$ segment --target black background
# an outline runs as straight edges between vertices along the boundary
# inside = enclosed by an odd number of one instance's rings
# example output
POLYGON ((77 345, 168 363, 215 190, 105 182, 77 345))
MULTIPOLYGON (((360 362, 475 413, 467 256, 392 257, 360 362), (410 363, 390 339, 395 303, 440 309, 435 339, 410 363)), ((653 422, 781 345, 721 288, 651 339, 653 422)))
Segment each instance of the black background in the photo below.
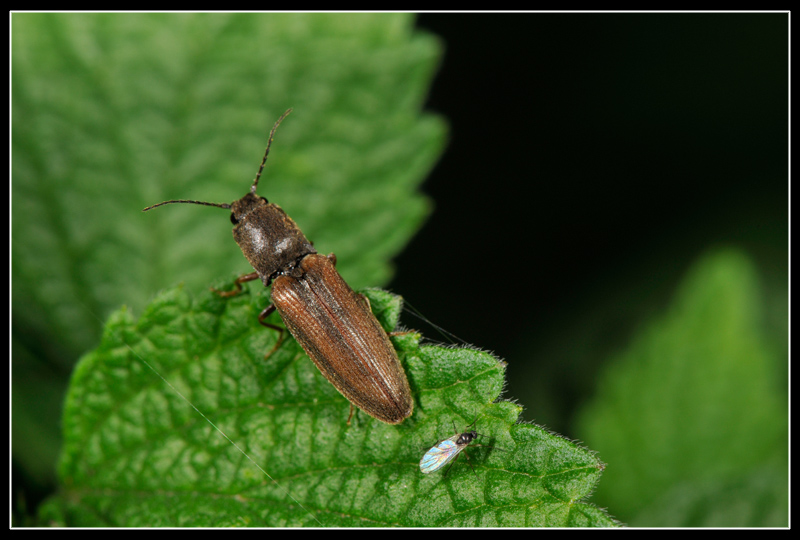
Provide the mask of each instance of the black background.
MULTIPOLYGON (((598 366, 610 354, 623 347, 633 333, 664 308, 684 273, 700 255, 717 246, 737 246, 753 257, 767 286, 786 287, 788 252, 788 14, 565 14, 422 14, 417 27, 441 37, 446 52, 424 109, 444 116, 451 126, 448 148, 422 189, 436 202, 433 215, 396 262, 396 277, 389 286, 433 322, 478 347, 492 351, 509 362, 507 396, 527 407, 522 417, 571 435, 569 421, 576 407, 590 395, 598 366)), ((422 323, 405 314, 402 322, 432 335, 422 323)))

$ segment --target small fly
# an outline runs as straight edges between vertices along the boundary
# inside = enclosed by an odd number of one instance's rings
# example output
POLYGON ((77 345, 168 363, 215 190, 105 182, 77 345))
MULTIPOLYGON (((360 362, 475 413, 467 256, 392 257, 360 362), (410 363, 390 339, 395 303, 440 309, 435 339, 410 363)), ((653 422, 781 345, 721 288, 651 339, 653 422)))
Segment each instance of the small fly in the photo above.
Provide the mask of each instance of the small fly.
MULTIPOLYGON (((454 430, 456 434, 449 438, 440 441, 426 452, 420 462, 420 469, 423 474, 427 474, 438 470, 455 459, 467 446, 489 446, 477 444, 469 444, 480 435, 474 430, 465 431, 459 434, 455 428, 454 423, 454 430)), ((467 427, 467 429, 471 427, 476 423, 477 419, 467 427)), ((446 475, 450 467, 445 472, 446 475)))

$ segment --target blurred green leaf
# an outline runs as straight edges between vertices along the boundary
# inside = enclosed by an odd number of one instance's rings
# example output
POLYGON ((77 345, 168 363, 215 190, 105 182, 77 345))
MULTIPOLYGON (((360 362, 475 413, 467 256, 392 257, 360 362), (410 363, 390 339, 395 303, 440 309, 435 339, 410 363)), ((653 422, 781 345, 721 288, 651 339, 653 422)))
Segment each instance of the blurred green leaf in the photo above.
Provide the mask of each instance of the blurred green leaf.
POLYGON ((166 207, 143 215, 141 208, 170 198, 230 202, 247 192, 257 171, 272 123, 290 106, 295 110, 279 129, 259 187, 260 193, 283 207, 322 253, 336 252, 341 273, 355 287, 382 285, 392 276, 389 260, 403 248, 430 210, 430 203, 415 190, 442 151, 446 128, 442 118, 419 113, 442 51, 435 37, 414 31, 411 14, 69 14, 13 13, 12 18, 12 296, 14 461, 37 480, 53 468, 59 444, 39 444, 56 438, 60 397, 76 359, 99 341, 102 321, 121 304, 140 311, 156 291, 182 282, 195 291, 215 276, 244 274, 250 268, 232 239, 227 212, 207 207, 166 207))
MULTIPOLYGON (((256 316, 269 301, 268 290, 252 284, 247 293, 227 300, 207 291, 194 302, 182 288, 169 289, 157 297, 137 322, 126 308, 112 315, 98 349, 86 355, 75 369, 64 414, 65 444, 60 465, 61 493, 44 505, 40 516, 45 523, 74 526, 614 526, 616 522, 585 500, 596 487, 604 466, 594 453, 537 426, 515 423, 522 408, 508 401, 497 401, 504 384, 505 364, 484 351, 419 345, 420 335, 412 331, 392 338, 408 374, 415 401, 414 415, 398 426, 385 425, 358 411, 348 427, 349 403, 327 382, 292 337, 270 355, 279 333, 261 327, 256 316), (421 475, 418 464, 425 450, 475 420, 481 446, 464 449, 470 460, 458 459, 449 471, 421 475), (211 426, 210 421, 229 437, 230 441, 211 426)), ((397 326, 400 298, 381 291, 368 290, 371 305, 388 329, 397 326)), ((273 313, 271 322, 279 324, 281 319, 273 313)))
POLYGON ((690 481, 677 483, 652 503, 637 514, 635 522, 642 526, 659 527, 674 527, 678 525, 701 527, 718 527, 722 526, 743 527, 788 526, 788 476, 784 468, 767 464, 740 475, 732 475, 728 478, 700 482, 690 481))
POLYGON ((788 509, 788 423, 785 393, 777 386, 780 378, 775 369, 780 363, 764 339, 761 298, 755 269, 748 258, 734 249, 712 253, 697 263, 676 294, 671 309, 664 317, 649 324, 632 344, 609 365, 600 382, 598 395, 581 412, 579 434, 608 462, 608 476, 597 492, 599 502, 612 508, 623 521, 642 526, 787 526, 789 517, 779 509, 788 509))
POLYGON ((279 129, 260 187, 261 194, 281 205, 322 252, 337 251, 343 276, 356 287, 383 284, 392 275, 388 260, 403 247, 429 210, 429 203, 415 190, 442 150, 445 128, 441 119, 419 113, 441 50, 435 38, 413 31, 413 17, 403 14, 13 14, 12 257, 15 323, 29 324, 70 347, 76 355, 96 343, 100 319, 123 302, 139 310, 157 289, 183 282, 194 289, 205 285, 210 276, 244 273, 249 267, 231 238, 227 213, 213 208, 170 207, 142 215, 141 208, 164 200, 180 198, 229 203, 246 193, 258 169, 270 127, 283 111, 294 106, 294 112, 279 129))

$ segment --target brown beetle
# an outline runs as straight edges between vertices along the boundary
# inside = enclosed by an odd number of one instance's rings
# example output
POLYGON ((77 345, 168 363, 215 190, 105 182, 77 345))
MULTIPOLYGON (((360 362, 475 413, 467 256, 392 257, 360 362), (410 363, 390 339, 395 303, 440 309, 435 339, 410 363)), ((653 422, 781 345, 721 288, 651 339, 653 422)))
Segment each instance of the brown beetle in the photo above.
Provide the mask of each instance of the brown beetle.
POLYGON ((236 289, 228 292, 216 291, 222 296, 233 296, 242 290, 241 283, 260 278, 266 287, 272 284, 272 304, 261 312, 258 319, 261 324, 283 331, 265 322, 265 318, 276 308, 288 329, 322 373, 350 402, 371 416, 385 423, 398 424, 412 414, 413 403, 407 378, 396 353, 387 335, 372 313, 366 298, 354 292, 341 277, 335 267, 335 255, 319 255, 294 222, 279 206, 256 194, 257 185, 264 167, 276 128, 290 112, 290 108, 277 121, 271 130, 263 160, 249 193, 229 205, 189 200, 170 200, 148 207, 144 211, 169 203, 191 203, 230 209, 234 238, 255 271, 238 278, 235 282, 236 289))

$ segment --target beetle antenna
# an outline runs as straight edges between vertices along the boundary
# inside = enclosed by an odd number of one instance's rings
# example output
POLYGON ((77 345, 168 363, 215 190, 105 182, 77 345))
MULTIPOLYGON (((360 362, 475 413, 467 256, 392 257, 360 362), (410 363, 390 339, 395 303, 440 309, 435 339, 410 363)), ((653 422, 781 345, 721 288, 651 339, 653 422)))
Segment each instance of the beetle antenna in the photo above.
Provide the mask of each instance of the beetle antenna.
POLYGON ((147 211, 159 206, 175 203, 187 203, 218 207, 226 209, 231 209, 231 205, 227 203, 214 203, 206 202, 191 200, 169 200, 148 207, 142 210, 147 211))
POLYGON ((255 194, 257 186, 267 159, 271 144, 273 140, 274 133, 282 121, 292 112, 292 108, 290 108, 283 113, 283 114, 276 122, 271 130, 269 137, 268 142, 262 162, 253 184, 251 187, 251 193, 255 194))

